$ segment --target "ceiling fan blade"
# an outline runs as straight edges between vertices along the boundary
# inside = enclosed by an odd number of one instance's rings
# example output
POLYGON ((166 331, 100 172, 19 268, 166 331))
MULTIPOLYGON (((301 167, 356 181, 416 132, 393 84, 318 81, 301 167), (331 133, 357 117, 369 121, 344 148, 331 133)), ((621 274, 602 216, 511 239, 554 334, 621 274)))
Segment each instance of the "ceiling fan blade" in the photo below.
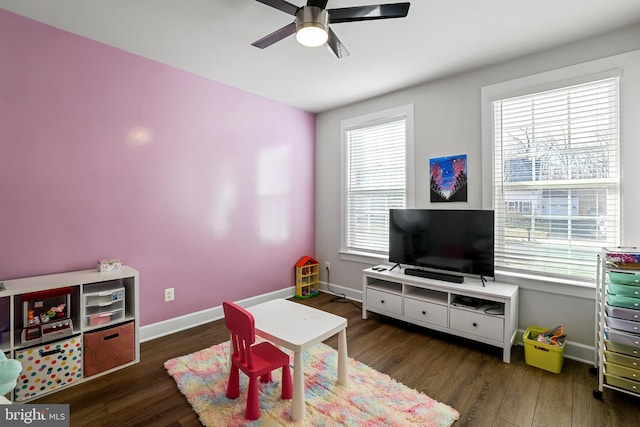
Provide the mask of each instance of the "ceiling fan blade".
POLYGON ((308 0, 307 5, 307 6, 311 6, 318 7, 322 9, 324 9, 326 8, 327 0, 308 0))
POLYGON ((263 49, 279 41, 296 32, 296 25, 295 21, 287 25, 252 43, 253 46, 263 49))
POLYGON ((349 52, 347 50, 336 35, 330 27, 329 30, 329 34, 327 44, 336 56, 339 59, 344 57, 349 56, 349 52))
POLYGON ((259 2, 284 12, 293 16, 295 16, 297 11, 298 11, 299 7, 292 4, 284 0, 256 0, 259 2))
POLYGON ((407 16, 410 4, 408 1, 404 3, 387 4, 331 9, 328 10, 329 18, 329 23, 336 23, 360 21, 394 18, 401 18, 407 16))

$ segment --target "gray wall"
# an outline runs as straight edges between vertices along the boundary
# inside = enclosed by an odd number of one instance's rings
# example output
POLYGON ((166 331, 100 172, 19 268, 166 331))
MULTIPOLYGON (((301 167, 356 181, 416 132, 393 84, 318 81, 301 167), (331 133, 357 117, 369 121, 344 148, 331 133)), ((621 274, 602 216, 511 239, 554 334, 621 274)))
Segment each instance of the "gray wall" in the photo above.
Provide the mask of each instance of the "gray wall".
MULTIPOLYGON (((415 132, 415 207, 430 208, 429 193, 428 158, 467 153, 469 183, 467 204, 456 203, 454 208, 482 208, 483 193, 481 103, 481 87, 640 49, 640 25, 634 25, 608 34, 548 50, 507 62, 429 82, 410 88, 318 114, 316 124, 316 257, 322 263, 331 261, 330 290, 361 300, 362 284, 362 269, 386 260, 371 259, 369 263, 349 259, 340 254, 340 208, 341 184, 340 121, 394 107, 409 104, 414 104, 415 132)), ((535 282, 521 278, 498 276, 498 280, 520 284, 519 327, 522 331, 532 324, 545 327, 566 326, 569 342, 565 351, 568 357, 592 361, 594 340, 594 287, 574 284, 535 282)), ((624 66, 622 101, 623 109, 622 123, 625 130, 622 137, 624 159, 623 164, 623 244, 640 244, 640 230, 633 213, 640 209, 640 172, 636 172, 632 159, 640 157, 640 125, 635 117, 640 117, 640 60, 635 60, 624 66)), ((321 282, 327 282, 327 272, 322 268, 321 282)))

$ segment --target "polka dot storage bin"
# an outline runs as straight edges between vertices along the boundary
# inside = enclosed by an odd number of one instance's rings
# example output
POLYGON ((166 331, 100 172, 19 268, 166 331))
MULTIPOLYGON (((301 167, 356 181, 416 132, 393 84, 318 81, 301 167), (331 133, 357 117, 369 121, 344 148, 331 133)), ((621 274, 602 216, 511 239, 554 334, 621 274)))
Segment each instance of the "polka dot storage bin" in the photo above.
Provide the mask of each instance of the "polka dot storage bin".
POLYGON ((80 336, 73 336, 66 339, 16 351, 15 358, 21 363, 23 368, 14 391, 14 398, 16 402, 27 400, 60 388, 82 378, 82 341, 80 336))

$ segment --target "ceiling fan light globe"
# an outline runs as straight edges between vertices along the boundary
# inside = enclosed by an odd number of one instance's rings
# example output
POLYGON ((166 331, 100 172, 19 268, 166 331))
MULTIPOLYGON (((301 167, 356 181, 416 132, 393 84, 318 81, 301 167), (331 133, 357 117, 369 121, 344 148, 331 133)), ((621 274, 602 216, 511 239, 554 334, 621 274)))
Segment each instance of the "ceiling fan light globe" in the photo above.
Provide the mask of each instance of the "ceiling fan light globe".
POLYGON ((325 44, 328 39, 328 35, 327 31, 323 28, 316 26, 310 25, 302 28, 298 29, 296 35, 296 39, 301 45, 309 47, 317 47, 325 44))
POLYGON ((320 46, 326 43, 328 39, 328 31, 329 17, 327 11, 318 7, 312 6, 302 6, 296 14, 296 38, 299 43, 308 47, 315 47, 320 46))

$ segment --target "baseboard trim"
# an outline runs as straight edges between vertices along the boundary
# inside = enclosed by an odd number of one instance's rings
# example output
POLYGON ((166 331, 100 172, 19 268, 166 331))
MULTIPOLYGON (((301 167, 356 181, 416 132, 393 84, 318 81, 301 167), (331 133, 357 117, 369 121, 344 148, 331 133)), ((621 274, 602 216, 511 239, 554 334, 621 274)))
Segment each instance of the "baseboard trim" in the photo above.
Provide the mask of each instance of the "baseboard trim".
MULTIPOLYGON (((211 308, 140 327, 140 341, 145 342, 224 318, 222 306, 217 306, 211 308)), ((591 365, 595 365, 595 347, 567 340, 565 344, 565 358, 591 365)), ((240 306, 246 307, 279 298, 292 298, 295 294, 295 287, 288 287, 279 290, 238 301, 236 301, 240 306)), ((362 303, 362 292, 350 288, 324 282, 319 282, 320 291, 353 300, 362 303)), ((524 346, 523 340, 524 330, 518 330, 516 345, 524 346)))
POLYGON ((320 291, 338 296, 342 296, 348 299, 350 299, 358 302, 362 302, 362 297, 363 295, 362 291, 358 291, 351 288, 346 287, 338 285, 332 283, 328 284, 327 282, 319 282, 319 287, 320 291))
MULTIPOLYGON (((145 342, 188 329, 220 319, 224 317, 222 305, 158 322, 140 327, 140 342, 145 342)), ((235 302, 241 306, 246 307, 279 298, 289 298, 295 295, 295 287, 289 287, 279 290, 235 302)))

